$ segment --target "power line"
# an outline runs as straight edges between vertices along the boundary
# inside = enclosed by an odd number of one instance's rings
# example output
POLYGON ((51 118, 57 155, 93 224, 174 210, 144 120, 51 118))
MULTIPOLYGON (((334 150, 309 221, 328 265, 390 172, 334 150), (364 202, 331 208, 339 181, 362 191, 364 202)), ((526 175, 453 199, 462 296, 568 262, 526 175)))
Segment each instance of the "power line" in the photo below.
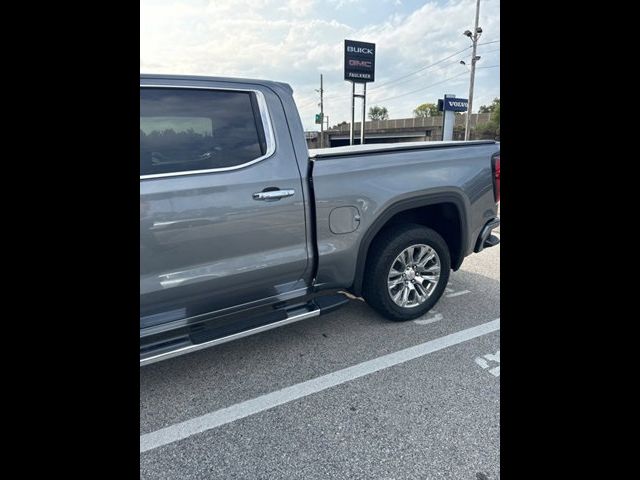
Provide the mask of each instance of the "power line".
POLYGON ((459 74, 441 81, 435 83, 410 92, 409 92, 395 96, 382 99, 376 99, 375 102, 377 103, 386 101, 394 99, 421 91, 446 82, 453 79, 460 77, 464 75, 469 75, 466 71, 459 74))
MULTIPOLYGON (((395 83, 396 84, 392 87, 394 88, 399 84, 401 84, 414 81, 415 80, 424 80, 425 77, 421 76, 417 76, 419 77, 411 78, 406 78, 395 83)), ((447 68, 453 65, 459 65, 459 61, 455 60, 454 61, 443 65, 439 68, 447 68)))
MULTIPOLYGON (((300 102, 299 108, 305 108, 311 106, 315 104, 315 105, 319 106, 318 100, 316 99, 311 99, 313 100, 302 98, 300 102)), ((327 97, 325 95, 325 101, 327 97)))
POLYGON ((486 51, 479 52, 477 53, 482 53, 483 55, 487 55, 491 53, 498 52, 501 50, 499 48, 497 49, 486 51))
MULTIPOLYGON (((383 103, 387 106, 389 106, 389 100, 394 100, 417 92, 437 85, 462 76, 468 74, 468 72, 464 72, 454 76, 441 81, 430 85, 426 87, 402 94, 387 98, 378 100, 372 100, 373 103, 378 104, 383 103)), ((493 66, 479 67, 476 68, 495 68, 501 65, 491 65, 493 66)), ((491 95, 489 96, 495 97, 495 95, 491 95)), ((391 104, 392 105, 395 103, 392 101, 391 104)), ((486 97, 482 97, 483 99, 486 97)))
MULTIPOLYGON (((374 90, 381 87, 385 85, 389 85, 390 83, 394 83, 399 81, 418 72, 414 72, 414 73, 406 75, 395 80, 387 82, 377 87, 369 89, 374 90)), ((334 100, 346 98, 350 98, 350 94, 343 94, 345 95, 329 96, 325 97, 325 100, 334 100)), ((452 57, 450 56, 435 63, 421 69, 421 71, 436 65, 452 57)), ((449 65, 456 65, 459 63, 456 61, 449 63, 449 65)), ((399 83, 406 83, 406 81, 410 81, 415 79, 410 79, 399 83)), ((311 106, 313 102, 307 104, 304 106, 311 106)))
MULTIPOLYGON (((473 47, 469 46, 449 56, 437 61, 432 64, 428 65, 408 74, 378 85, 370 89, 371 90, 377 89, 381 87, 389 84, 398 81, 432 67, 461 53, 473 47)), ((500 40, 496 40, 488 42, 480 43, 477 45, 486 45, 500 42, 500 40)))
POLYGON ((299 110, 300 109, 310 107, 314 105, 316 103, 315 100, 314 101, 301 104, 302 105, 298 105, 299 110))
MULTIPOLYGON (((435 83, 425 87, 422 87, 413 91, 391 97, 389 97, 382 99, 371 99, 377 103, 386 101, 391 100, 415 93, 432 87, 467 74, 469 72, 463 72, 459 74, 441 81, 435 83)), ((492 65, 490 66, 477 67, 478 69, 482 69, 495 68, 500 67, 500 65, 492 65)), ((305 108, 312 105, 314 102, 300 106, 299 108, 305 108)), ((332 97, 332 99, 347 97, 350 95, 345 95, 347 96, 332 97)))
POLYGON ((484 103, 485 100, 486 102, 486 99, 493 98, 499 98, 499 95, 491 94, 487 95, 485 95, 481 97, 480 96, 478 100, 477 98, 477 103, 484 103), (479 101, 482 100, 482 102, 479 101))
POLYGON ((380 84, 370 90, 381 88, 381 87, 398 81, 402 79, 410 76, 432 67, 461 53, 467 50, 472 47, 469 46, 451 55, 431 64, 421 68, 420 69, 393 80, 380 84))
MULTIPOLYGON (((419 76, 415 78, 410 78, 400 79, 396 81, 396 85, 394 87, 401 83, 405 83, 410 82, 414 80, 422 79, 425 77, 419 76)), ((501 51, 499 49, 495 49, 485 52, 479 52, 484 55, 488 55, 488 54, 501 51)), ((445 64, 444 67, 451 65, 458 65, 459 63, 457 60, 450 63, 445 64)), ((388 82, 372 89, 369 90, 375 90, 375 89, 393 82, 388 82)), ((409 74, 404 77, 408 77, 414 74, 409 74)), ((471 48, 470 46, 466 48, 471 48)), ((429 66, 434 66, 434 64, 429 66)), ((436 63, 440 63, 440 61, 436 63)))

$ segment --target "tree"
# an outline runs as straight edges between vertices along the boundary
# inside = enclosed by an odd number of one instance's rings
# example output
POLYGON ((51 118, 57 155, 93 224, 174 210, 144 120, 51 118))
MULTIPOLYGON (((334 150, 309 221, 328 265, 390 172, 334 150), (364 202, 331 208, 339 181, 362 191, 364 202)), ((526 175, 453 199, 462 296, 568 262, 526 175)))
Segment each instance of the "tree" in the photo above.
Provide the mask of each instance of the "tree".
POLYGON ((495 107, 493 112, 491 118, 493 122, 497 123, 498 127, 500 126, 500 100, 499 98, 495 100, 494 99, 494 103, 495 107))
POLYGON ((480 113, 496 113, 497 111, 498 119, 498 124, 499 122, 500 100, 500 98, 494 98, 492 104, 488 106, 484 105, 481 106, 478 111, 480 113))
POLYGON ((486 123, 481 123, 476 126, 475 130, 472 130, 472 139, 495 139, 500 138, 500 98, 494 98, 491 105, 483 105, 478 109, 478 113, 490 113, 491 115, 490 120, 486 123))
POLYGON ((490 120, 487 124, 478 125, 477 131, 481 138, 490 138, 499 137, 500 127, 500 98, 494 98, 492 104, 488 106, 483 105, 479 109, 479 113, 491 113, 490 120))
POLYGON ((370 120, 386 120, 389 118, 388 111, 386 107, 385 107, 374 106, 369 108, 368 117, 369 115, 370 120))
POLYGON ((463 124, 461 125, 454 125, 453 130, 453 140, 464 140, 465 129, 465 125, 463 124))
POLYGON ((435 116, 441 116, 442 112, 438 111, 436 104, 432 103, 424 103, 415 108, 413 112, 415 118, 423 118, 435 116))
POLYGON ((498 123, 491 121, 483 124, 476 125, 474 139, 494 139, 500 136, 500 128, 498 123))

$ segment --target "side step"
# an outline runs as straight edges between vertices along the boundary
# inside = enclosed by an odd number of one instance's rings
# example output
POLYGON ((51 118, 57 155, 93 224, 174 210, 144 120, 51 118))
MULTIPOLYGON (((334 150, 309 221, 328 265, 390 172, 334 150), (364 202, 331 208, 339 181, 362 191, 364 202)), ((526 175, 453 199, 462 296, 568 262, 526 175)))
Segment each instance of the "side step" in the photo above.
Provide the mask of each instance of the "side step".
MULTIPOLYGON (((218 336, 222 330, 215 329, 192 332, 187 340, 186 338, 169 349, 157 353, 149 352, 147 356, 140 356, 140 366, 151 364, 163 360, 175 357, 207 348, 273 329, 327 313, 349 302, 349 299, 341 295, 319 296, 308 304, 281 313, 286 313, 286 318, 268 323, 262 324, 239 331, 218 336)), ((241 328, 243 322, 239 322, 236 328, 241 328)), ((246 325, 250 324, 252 320, 248 319, 246 325)))

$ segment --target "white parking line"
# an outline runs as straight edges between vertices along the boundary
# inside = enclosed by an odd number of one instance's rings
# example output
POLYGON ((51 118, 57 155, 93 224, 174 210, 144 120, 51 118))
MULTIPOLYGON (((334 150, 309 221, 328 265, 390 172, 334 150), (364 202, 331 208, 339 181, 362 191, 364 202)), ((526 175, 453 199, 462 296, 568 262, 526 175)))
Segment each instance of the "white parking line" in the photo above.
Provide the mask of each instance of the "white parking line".
POLYGON ((477 357, 475 360, 475 361, 481 368, 485 369, 489 367, 489 364, 483 358, 477 357))
POLYGON ((462 291, 461 291, 453 293, 446 295, 447 298, 450 298, 462 295, 471 292, 468 290, 464 290, 462 291))
POLYGON ((414 320, 413 322, 420 325, 425 325, 437 322, 443 320, 443 315, 432 310, 428 313, 434 315, 430 318, 422 318, 414 320))
MULTIPOLYGON (((485 354, 483 357, 485 358, 477 357, 475 359, 475 363, 479 365, 481 368, 485 369, 489 368, 489 364, 487 361, 495 362, 500 364, 500 349, 494 354, 485 354)), ((492 368, 488 370, 493 376, 498 377, 500 376, 500 365, 492 368)))
POLYGON ((187 438, 191 436, 272 408, 364 376, 446 348, 490 333, 500 329, 500 318, 492 321, 386 355, 325 375, 249 400, 152 432, 140 436, 140 453, 145 452, 187 438))

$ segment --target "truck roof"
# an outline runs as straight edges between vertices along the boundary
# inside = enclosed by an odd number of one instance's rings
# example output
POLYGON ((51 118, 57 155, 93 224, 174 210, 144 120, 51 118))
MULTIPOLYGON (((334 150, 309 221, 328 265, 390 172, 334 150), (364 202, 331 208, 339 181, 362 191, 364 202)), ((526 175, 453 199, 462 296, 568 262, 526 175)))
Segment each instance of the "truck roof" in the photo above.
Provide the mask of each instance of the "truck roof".
POLYGON ((237 83, 251 83, 263 85, 269 87, 283 88, 293 94, 293 89, 288 83, 261 79, 238 78, 232 77, 202 76, 200 75, 185 75, 163 74, 146 74, 140 73, 140 80, 167 80, 190 81, 211 81, 237 83))

